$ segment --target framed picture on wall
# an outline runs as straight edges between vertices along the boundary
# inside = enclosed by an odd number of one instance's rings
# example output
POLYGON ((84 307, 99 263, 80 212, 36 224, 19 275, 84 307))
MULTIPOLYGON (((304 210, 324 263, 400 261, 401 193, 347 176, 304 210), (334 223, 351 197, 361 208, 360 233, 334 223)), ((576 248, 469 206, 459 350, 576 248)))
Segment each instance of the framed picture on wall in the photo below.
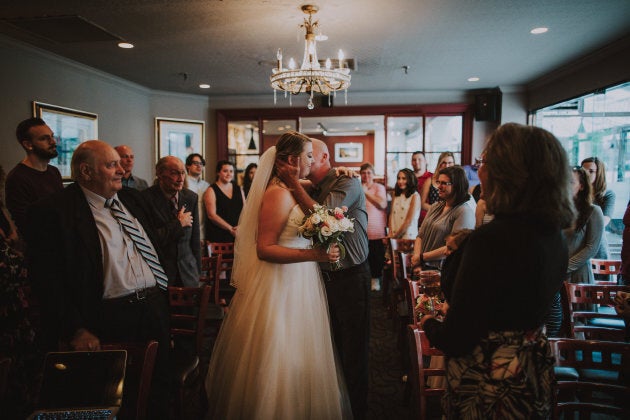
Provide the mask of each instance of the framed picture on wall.
POLYGON ((54 105, 33 101, 33 116, 43 119, 53 132, 57 143, 57 148, 58 156, 50 160, 50 164, 56 166, 65 180, 69 180, 71 176, 71 160, 75 149, 84 141, 98 138, 98 118, 97 114, 77 110, 54 105))
POLYGON ((363 162, 363 143, 336 143, 334 146, 334 151, 335 153, 334 158, 336 162, 363 162))
POLYGON ((185 162, 187 156, 192 153, 198 153, 204 156, 205 136, 205 125, 204 121, 167 118, 156 117, 155 121, 156 131, 156 151, 157 155, 156 160, 165 156, 175 156, 185 162))

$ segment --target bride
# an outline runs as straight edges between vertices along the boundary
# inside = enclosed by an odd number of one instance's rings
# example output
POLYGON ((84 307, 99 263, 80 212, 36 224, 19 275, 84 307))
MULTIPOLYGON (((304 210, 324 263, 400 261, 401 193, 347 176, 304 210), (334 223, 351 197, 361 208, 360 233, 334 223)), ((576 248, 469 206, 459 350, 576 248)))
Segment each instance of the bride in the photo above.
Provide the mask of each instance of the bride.
POLYGON ((239 222, 239 232, 236 239, 232 282, 237 290, 212 352, 206 383, 209 404, 208 419, 334 419, 351 418, 350 407, 340 368, 336 362, 331 335, 326 297, 317 263, 339 260, 339 248, 335 247, 327 253, 322 248, 310 249, 310 241, 299 236, 297 232, 304 214, 285 185, 275 175, 275 160, 280 159, 300 168, 300 178, 308 175, 312 161, 312 144, 309 138, 295 131, 283 135, 274 146, 263 154, 239 222))

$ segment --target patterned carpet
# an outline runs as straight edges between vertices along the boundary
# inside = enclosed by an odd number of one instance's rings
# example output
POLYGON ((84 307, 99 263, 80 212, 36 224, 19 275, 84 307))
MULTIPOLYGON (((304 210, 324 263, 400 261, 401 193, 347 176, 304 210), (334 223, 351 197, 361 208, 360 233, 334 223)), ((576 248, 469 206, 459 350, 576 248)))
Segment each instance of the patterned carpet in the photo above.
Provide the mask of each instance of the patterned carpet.
POLYGON ((397 346, 397 337, 392 319, 389 318, 382 301, 381 292, 372 292, 371 307, 371 328, 369 362, 370 377, 368 403, 368 420, 377 420, 394 419, 398 420, 410 418, 410 406, 404 400, 405 383, 402 382, 403 371, 400 351, 397 346))

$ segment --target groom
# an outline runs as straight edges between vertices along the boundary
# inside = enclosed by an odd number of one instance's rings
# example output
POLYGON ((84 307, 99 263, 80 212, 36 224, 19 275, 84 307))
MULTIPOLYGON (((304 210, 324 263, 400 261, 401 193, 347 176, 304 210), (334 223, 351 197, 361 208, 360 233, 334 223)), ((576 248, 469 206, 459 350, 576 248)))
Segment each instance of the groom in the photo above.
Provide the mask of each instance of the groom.
POLYGON ((362 419, 366 418, 368 383, 369 308, 369 300, 371 273, 367 261, 368 249, 367 226, 367 217, 364 194, 359 179, 336 175, 336 171, 331 168, 328 148, 322 140, 312 139, 314 160, 307 178, 314 185, 308 194, 297 177, 298 169, 278 162, 279 176, 291 190, 294 196, 307 215, 317 202, 330 208, 348 206, 348 218, 355 218, 355 233, 345 233, 344 240, 347 252, 345 259, 341 260, 342 268, 336 271, 330 271, 330 263, 320 263, 326 290, 332 327, 333 337, 341 363, 350 398, 354 419, 362 419))

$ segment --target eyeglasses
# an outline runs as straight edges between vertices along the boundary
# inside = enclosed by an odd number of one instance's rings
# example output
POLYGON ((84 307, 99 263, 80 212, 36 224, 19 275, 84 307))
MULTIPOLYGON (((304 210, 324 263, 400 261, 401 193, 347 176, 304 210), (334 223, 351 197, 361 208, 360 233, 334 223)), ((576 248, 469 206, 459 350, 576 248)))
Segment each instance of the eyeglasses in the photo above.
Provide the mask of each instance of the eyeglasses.
POLYGON ((451 186, 452 184, 452 182, 438 181, 436 181, 436 184, 439 186, 451 186))
POLYGON ((191 165, 199 166, 203 166, 205 165, 201 162, 197 161, 193 161, 192 163, 191 161, 191 165))

